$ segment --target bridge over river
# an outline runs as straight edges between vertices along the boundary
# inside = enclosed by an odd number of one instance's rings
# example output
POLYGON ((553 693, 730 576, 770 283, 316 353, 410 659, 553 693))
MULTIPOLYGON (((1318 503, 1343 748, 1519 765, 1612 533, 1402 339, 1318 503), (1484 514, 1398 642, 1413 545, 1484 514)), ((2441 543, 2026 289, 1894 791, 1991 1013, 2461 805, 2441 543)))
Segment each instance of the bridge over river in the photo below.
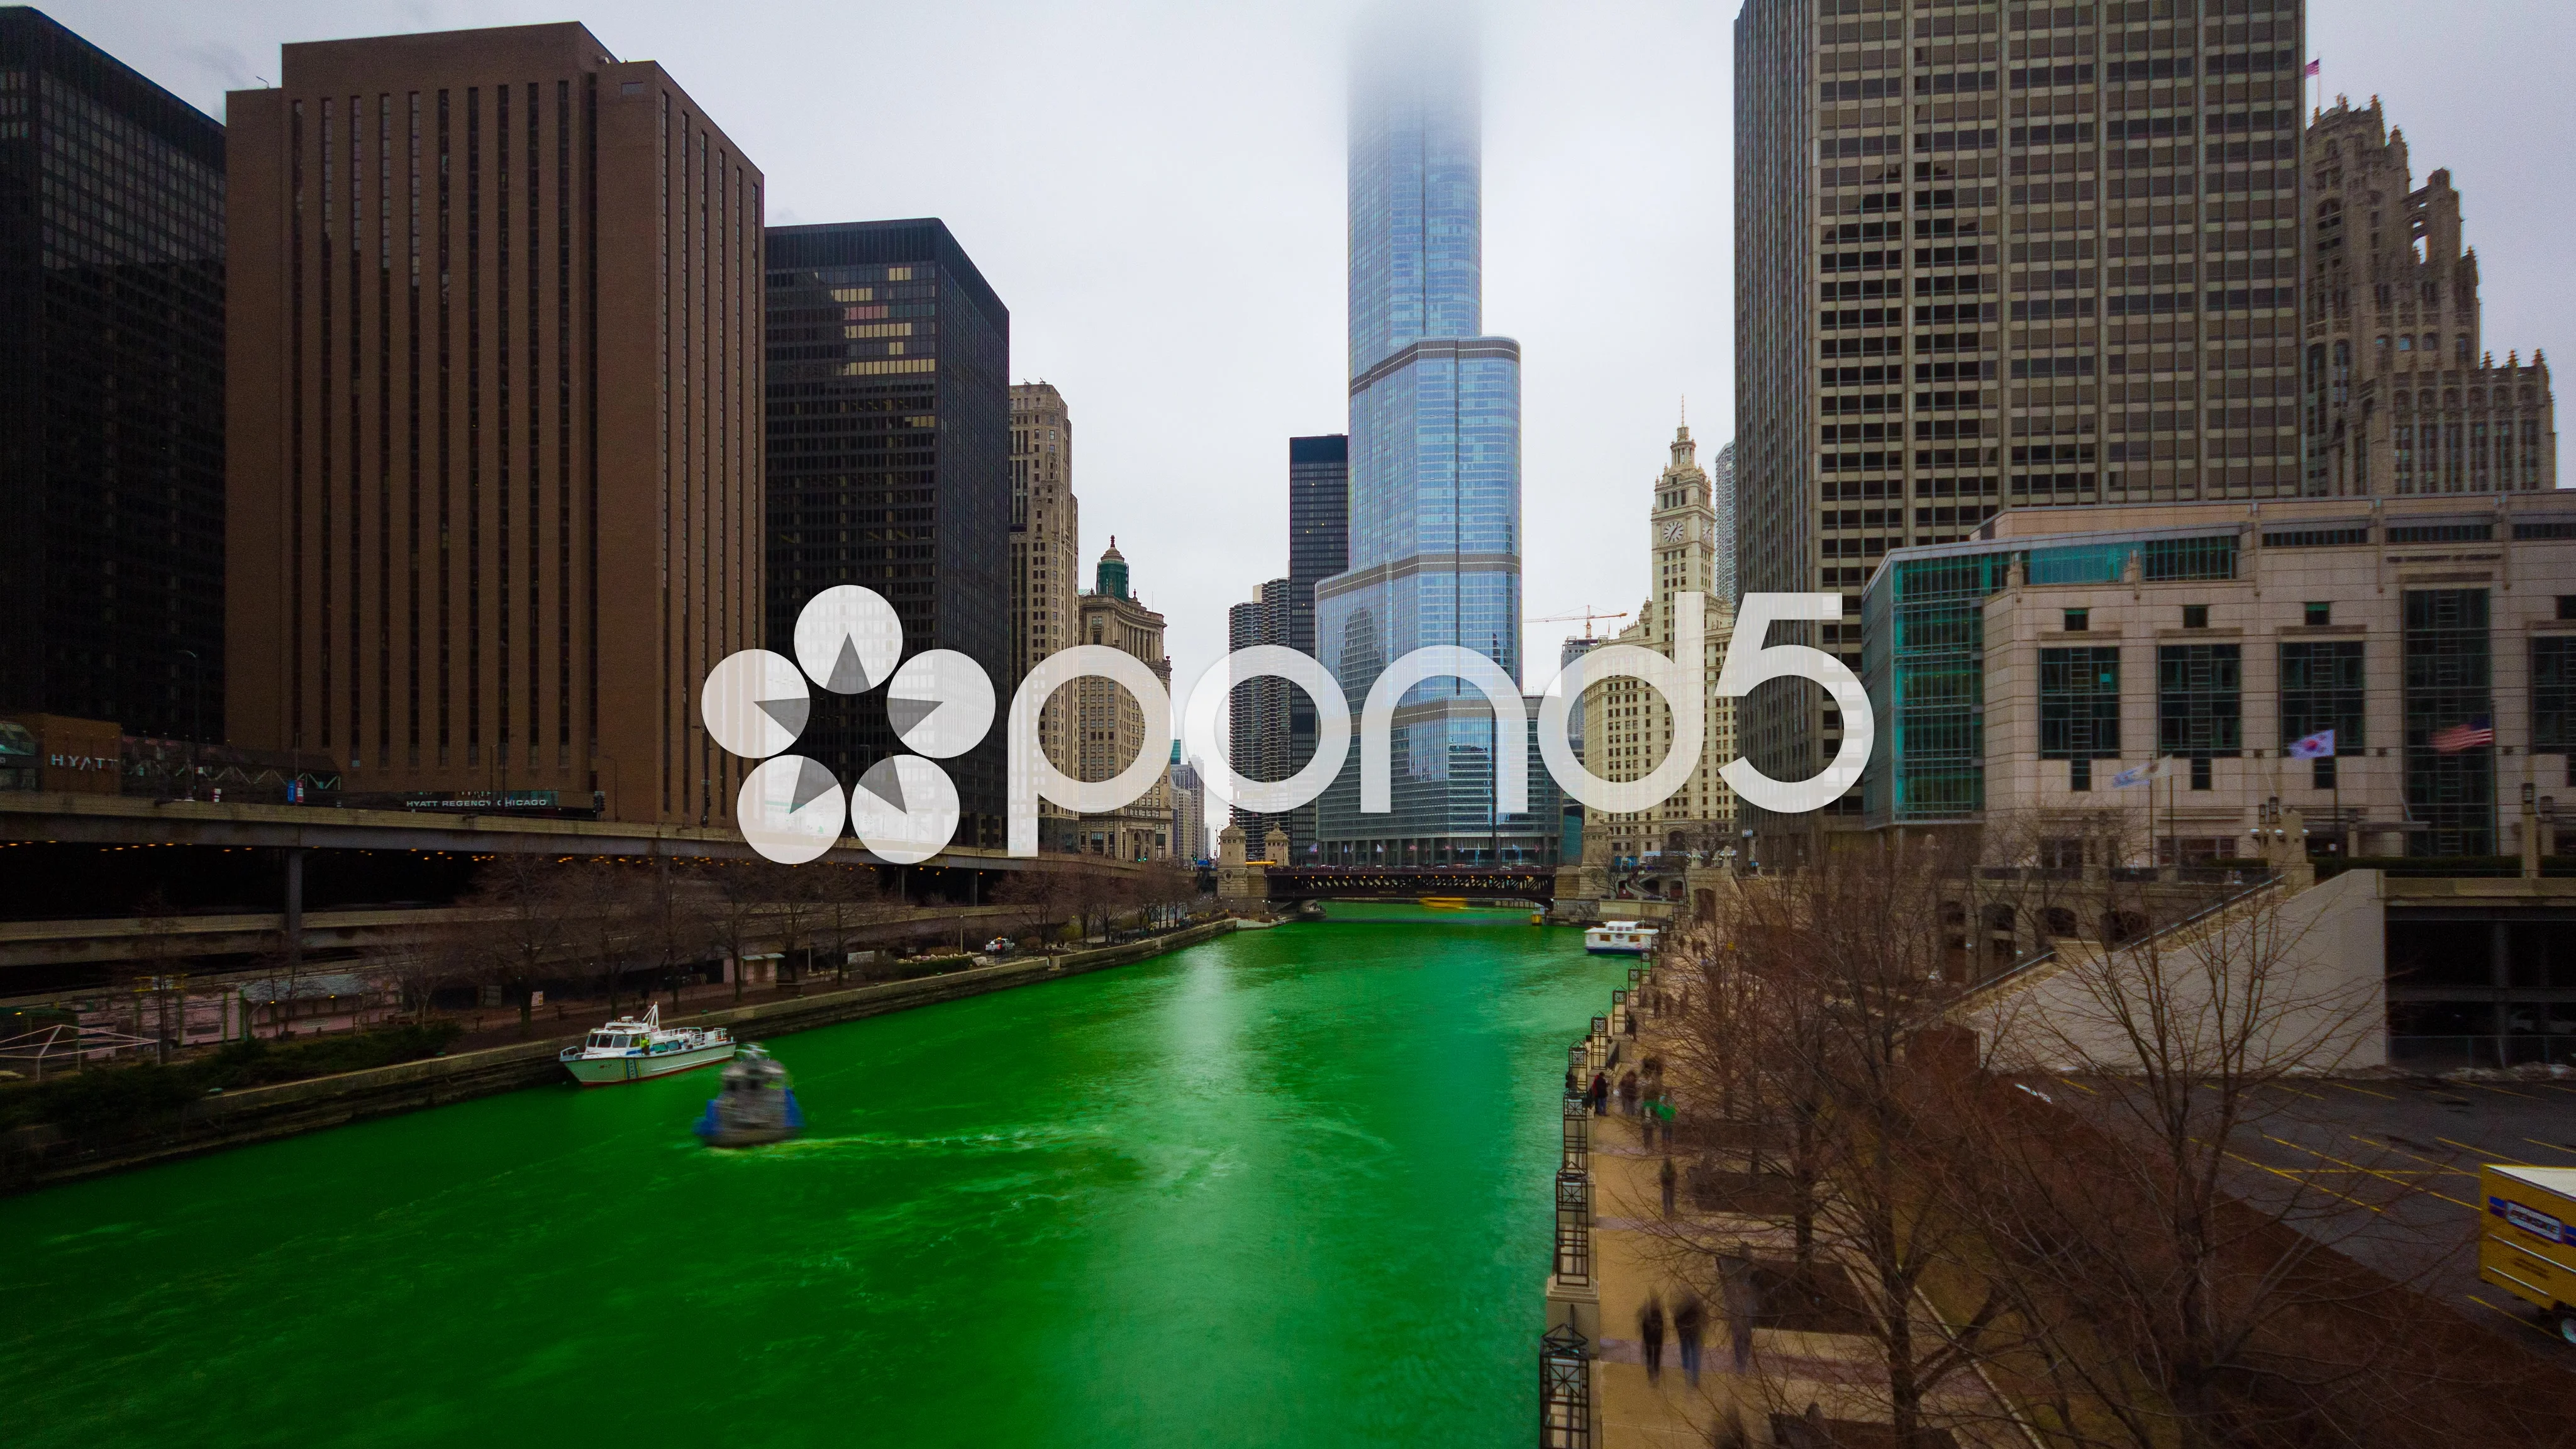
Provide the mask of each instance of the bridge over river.
POLYGON ((1265 867, 1267 898, 1275 904, 1312 900, 1464 900, 1479 904, 1525 903, 1543 906, 1554 899, 1555 873, 1551 867, 1474 868, 1470 867, 1378 868, 1280 867, 1265 867))
POLYGON ((1625 967, 1583 954, 1579 934, 1502 915, 1373 905, 1369 923, 1300 923, 1246 932, 1143 963, 776 1039, 812 1125, 799 1141, 727 1155, 698 1147, 687 1128, 714 1084, 704 1072, 599 1089, 534 1088, 0 1200, 0 1298, 27 1309, 0 1317, 0 1391, 13 1446, 554 1443, 1114 1445, 1496 1445, 1528 1442, 1537 1409, 1538 1285, 1548 1268, 1564 1051, 1625 967))

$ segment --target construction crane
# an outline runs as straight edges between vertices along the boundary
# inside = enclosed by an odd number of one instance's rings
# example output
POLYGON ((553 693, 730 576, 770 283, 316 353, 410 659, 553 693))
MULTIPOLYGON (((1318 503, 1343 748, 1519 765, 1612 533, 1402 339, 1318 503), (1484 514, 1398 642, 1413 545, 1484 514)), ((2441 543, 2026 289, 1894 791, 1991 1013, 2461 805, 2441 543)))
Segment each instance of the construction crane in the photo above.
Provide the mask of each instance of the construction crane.
POLYGON ((1629 611, 1608 613, 1592 610, 1587 603, 1582 612, 1553 616, 1542 616, 1527 618, 1524 622, 1533 623, 1582 621, 1585 625, 1584 638, 1595 638, 1594 620, 1617 620, 1629 617, 1629 611))

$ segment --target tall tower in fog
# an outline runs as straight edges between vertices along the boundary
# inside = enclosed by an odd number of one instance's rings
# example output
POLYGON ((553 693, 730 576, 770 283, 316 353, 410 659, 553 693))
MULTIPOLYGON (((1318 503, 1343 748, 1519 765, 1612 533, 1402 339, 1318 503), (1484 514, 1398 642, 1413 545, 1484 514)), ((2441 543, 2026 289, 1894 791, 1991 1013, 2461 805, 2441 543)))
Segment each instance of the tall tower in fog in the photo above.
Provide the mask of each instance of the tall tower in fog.
MULTIPOLYGON (((1513 339, 1481 335, 1481 158, 1478 90, 1471 38, 1456 17, 1411 15, 1366 26, 1356 54, 1348 138, 1349 546, 1348 567, 1315 586, 1315 648, 1356 709, 1385 665, 1418 647, 1455 644, 1486 655, 1519 676, 1519 347, 1513 339)), ((1495 733, 1490 710, 1470 685, 1437 679, 1408 692, 1394 718, 1392 813, 1361 816, 1357 775, 1348 769, 1321 801, 1317 833, 1325 863, 1404 865, 1529 858, 1543 829, 1531 818, 1493 818, 1495 733)))

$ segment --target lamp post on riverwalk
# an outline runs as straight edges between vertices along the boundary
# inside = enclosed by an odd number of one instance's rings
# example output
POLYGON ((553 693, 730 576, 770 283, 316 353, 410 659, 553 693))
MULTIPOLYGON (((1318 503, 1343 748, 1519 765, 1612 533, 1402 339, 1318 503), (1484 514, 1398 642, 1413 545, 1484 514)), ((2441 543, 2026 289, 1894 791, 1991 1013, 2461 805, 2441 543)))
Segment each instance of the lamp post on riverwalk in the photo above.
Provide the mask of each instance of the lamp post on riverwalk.
POLYGON ((1560 1172, 1588 1172, 1588 1148, 1590 1112, 1588 1098, 1580 1092, 1569 1092, 1563 1095, 1561 1106, 1563 1137, 1560 1172))
POLYGON ((1587 1345, 1600 1337, 1600 1289, 1594 1270, 1592 1191, 1588 1172, 1560 1171, 1556 1176, 1555 1246, 1547 1289, 1547 1317, 1551 1326, 1542 1346, 1541 1445, 1588 1446, 1598 1443, 1592 1361, 1587 1345))
POLYGON ((1589 1449, 1595 1442, 1592 1430, 1591 1358, 1587 1338, 1569 1322, 1551 1328, 1543 1335, 1540 1358, 1540 1444, 1543 1449, 1589 1449))

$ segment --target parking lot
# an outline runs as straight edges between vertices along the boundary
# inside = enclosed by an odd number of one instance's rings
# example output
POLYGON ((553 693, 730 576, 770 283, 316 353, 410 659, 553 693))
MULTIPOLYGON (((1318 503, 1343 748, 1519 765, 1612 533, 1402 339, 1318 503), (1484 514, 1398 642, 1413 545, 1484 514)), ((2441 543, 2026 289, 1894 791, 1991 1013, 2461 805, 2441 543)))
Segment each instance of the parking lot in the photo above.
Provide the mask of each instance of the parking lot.
MULTIPOLYGON (((2231 1189, 2251 1203, 2277 1212, 2305 1234, 2427 1295, 2453 1305, 2469 1320, 2576 1369, 2576 1347, 2561 1342, 2523 1302, 2479 1280, 2475 1248, 2482 1221, 2477 1169, 2487 1163, 2576 1168, 2576 1084, 2535 1081, 2480 1083, 2427 1078, 2357 1078, 2305 1081, 2265 1090, 2232 1152, 2231 1189)), ((2066 1079, 2065 1086, 2089 1092, 2086 1084, 2066 1079)))

